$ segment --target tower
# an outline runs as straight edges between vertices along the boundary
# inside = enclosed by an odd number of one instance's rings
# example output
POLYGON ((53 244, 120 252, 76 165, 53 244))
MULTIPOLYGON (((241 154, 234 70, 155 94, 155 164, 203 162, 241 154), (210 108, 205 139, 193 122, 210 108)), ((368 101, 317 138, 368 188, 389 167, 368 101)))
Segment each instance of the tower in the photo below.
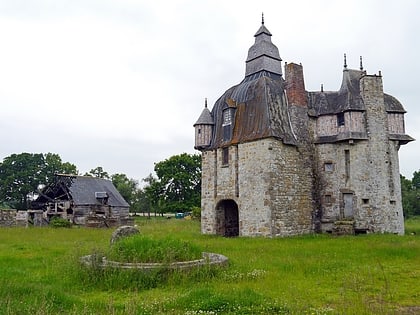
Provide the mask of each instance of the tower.
POLYGON ((279 236, 309 233, 312 229, 311 174, 306 166, 301 154, 297 149, 299 145, 298 140, 293 130, 285 92, 285 82, 282 76, 281 61, 278 49, 271 41, 271 35, 263 21, 255 36, 255 43, 249 48, 245 66, 245 78, 238 84, 228 89, 215 103, 210 114, 213 119, 213 133, 209 145, 197 145, 197 129, 204 124, 196 124, 196 148, 202 152, 202 232, 206 234, 217 234, 227 236, 279 236))

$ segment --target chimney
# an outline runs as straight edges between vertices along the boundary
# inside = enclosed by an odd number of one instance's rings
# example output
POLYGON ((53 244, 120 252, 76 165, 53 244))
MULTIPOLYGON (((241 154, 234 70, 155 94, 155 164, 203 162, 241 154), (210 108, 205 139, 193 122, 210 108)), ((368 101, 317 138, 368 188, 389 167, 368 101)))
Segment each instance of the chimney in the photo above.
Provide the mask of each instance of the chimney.
POLYGON ((286 63, 285 66, 285 73, 286 89, 288 101, 289 105, 301 106, 306 107, 308 104, 307 94, 305 88, 303 72, 303 66, 293 63, 286 63))

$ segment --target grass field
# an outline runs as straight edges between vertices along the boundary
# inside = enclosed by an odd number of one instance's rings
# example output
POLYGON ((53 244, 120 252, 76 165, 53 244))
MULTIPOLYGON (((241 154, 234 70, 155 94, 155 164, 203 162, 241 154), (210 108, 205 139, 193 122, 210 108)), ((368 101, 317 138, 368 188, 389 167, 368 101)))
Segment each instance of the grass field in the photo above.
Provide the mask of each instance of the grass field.
POLYGON ((368 235, 337 237, 318 235, 274 239, 258 238, 228 238, 200 235, 199 222, 184 220, 142 220, 137 223, 142 233, 157 238, 169 235, 193 243, 206 251, 224 254, 231 261, 227 268, 201 275, 172 277, 167 281, 145 286, 136 275, 128 273, 117 278, 100 275, 105 283, 100 283, 79 266, 79 257, 88 254, 107 251, 112 230, 77 228, 68 229, 38 228, 0 228, 0 314, 234 314, 420 314, 420 218, 406 221, 407 235, 368 235))

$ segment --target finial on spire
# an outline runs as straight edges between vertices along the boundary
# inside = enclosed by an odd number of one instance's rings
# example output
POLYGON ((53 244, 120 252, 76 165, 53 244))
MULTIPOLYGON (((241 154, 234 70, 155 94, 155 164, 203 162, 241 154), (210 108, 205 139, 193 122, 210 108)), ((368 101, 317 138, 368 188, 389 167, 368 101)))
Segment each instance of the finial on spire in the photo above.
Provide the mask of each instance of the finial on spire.
POLYGON ((321 92, 324 92, 323 84, 321 84, 321 92))
POLYGON ((205 108, 207 108, 207 98, 205 98, 205 108))
POLYGON ((346 55, 344 52, 344 69, 347 69, 347 64, 346 55))
POLYGON ((363 71, 363 65, 362 56, 360 56, 360 71, 363 71))
POLYGON ((262 25, 264 25, 264 13, 262 11, 262 25))

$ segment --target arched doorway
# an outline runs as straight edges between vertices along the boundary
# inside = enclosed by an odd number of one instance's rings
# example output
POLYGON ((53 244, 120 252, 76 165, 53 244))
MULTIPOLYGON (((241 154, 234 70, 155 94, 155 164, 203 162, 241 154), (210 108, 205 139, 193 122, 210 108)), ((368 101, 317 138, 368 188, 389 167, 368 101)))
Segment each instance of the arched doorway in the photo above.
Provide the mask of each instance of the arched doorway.
POLYGON ((239 219, 238 206, 234 200, 229 199, 225 200, 222 200, 217 204, 216 209, 217 234, 222 235, 228 237, 234 237, 239 236, 239 219))

